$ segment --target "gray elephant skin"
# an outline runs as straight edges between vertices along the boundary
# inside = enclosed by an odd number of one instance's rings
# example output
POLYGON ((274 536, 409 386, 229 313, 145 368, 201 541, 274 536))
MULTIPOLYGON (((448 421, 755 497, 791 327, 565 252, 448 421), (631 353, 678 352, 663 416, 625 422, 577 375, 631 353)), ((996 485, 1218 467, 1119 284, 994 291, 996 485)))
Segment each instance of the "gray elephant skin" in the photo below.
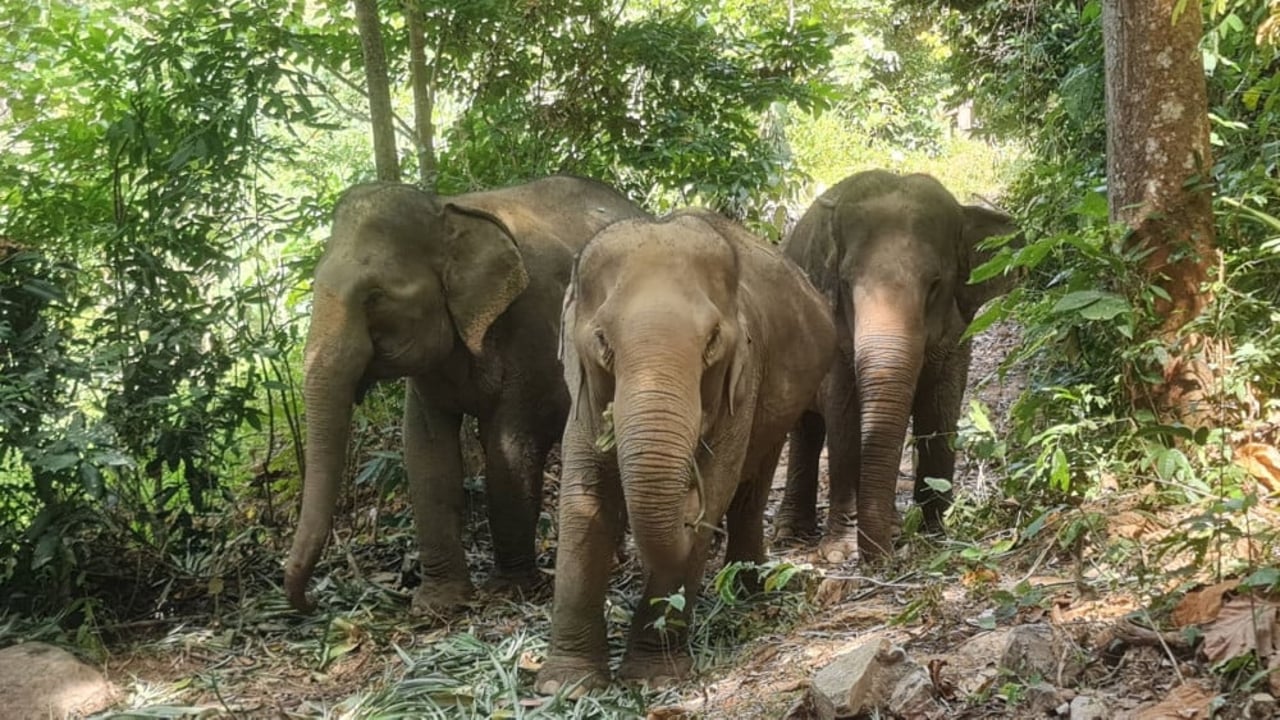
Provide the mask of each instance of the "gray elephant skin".
POLYGON ((690 617, 718 522, 727 520, 726 561, 764 561, 763 515, 772 476, 788 431, 811 401, 833 358, 835 335, 827 304, 793 263, 734 223, 710 211, 685 210, 663 218, 621 221, 603 230, 582 251, 567 301, 562 333, 565 380, 572 395, 570 417, 563 435, 558 545, 550 652, 537 676, 536 689, 548 694, 573 685, 580 691, 609 683, 604 604, 614 553, 629 524, 644 571, 645 585, 630 625, 628 644, 618 676, 659 684, 685 676, 691 665, 686 646, 690 617), (682 613, 656 600, 683 590, 687 599, 682 613), (670 610, 663 632, 654 623, 670 610))
POLYGON ((353 409, 373 382, 407 377, 403 433, 405 470, 419 544, 422 582, 413 599, 414 612, 444 609, 466 602, 473 589, 462 545, 464 494, 458 430, 464 413, 477 418, 485 458, 487 503, 495 557, 494 583, 524 585, 536 578, 534 539, 545 457, 563 428, 569 400, 556 354, 562 302, 575 255, 595 232, 617 219, 646 215, 641 209, 606 185, 581 178, 554 176, 507 188, 448 197, 436 196, 402 183, 368 183, 349 188, 336 205, 331 236, 315 273, 312 318, 305 348, 304 393, 307 414, 306 465, 300 521, 285 568, 285 592, 295 609, 310 611, 307 585, 330 532, 347 451, 353 409))
POLYGON ((960 337, 984 302, 1008 290, 1014 278, 1002 275, 979 284, 968 284, 971 270, 988 258, 977 244, 985 238, 1017 232, 1009 216, 978 206, 962 206, 937 180, 927 175, 872 170, 854 174, 819 196, 784 242, 784 253, 798 264, 831 303, 837 331, 837 360, 823 386, 820 412, 807 412, 790 436, 787 489, 775 523, 775 538, 796 538, 816 533, 817 464, 825 436, 829 455, 830 497, 828 520, 818 553, 830 563, 851 557, 855 546, 863 560, 881 559, 891 552, 894 533, 901 524, 895 505, 895 490, 908 418, 912 419, 917 451, 914 497, 921 507, 926 530, 940 533, 952 493, 933 490, 925 478, 953 479, 956 454, 950 440, 956 428, 970 361, 970 342, 960 337))

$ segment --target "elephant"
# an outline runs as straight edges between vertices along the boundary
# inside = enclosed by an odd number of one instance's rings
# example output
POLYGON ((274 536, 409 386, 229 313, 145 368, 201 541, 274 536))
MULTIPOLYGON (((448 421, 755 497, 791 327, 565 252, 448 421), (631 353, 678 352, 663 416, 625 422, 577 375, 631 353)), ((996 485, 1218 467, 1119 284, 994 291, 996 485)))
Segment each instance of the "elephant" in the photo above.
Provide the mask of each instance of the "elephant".
POLYGON ((336 202, 331 235, 315 272, 312 318, 304 352, 304 397, 307 413, 305 467, 300 518, 285 569, 285 592, 292 606, 306 613, 314 608, 306 589, 330 531, 347 451, 353 408, 376 381, 407 378, 403 423, 404 463, 420 552, 421 584, 413 596, 411 612, 439 612, 467 603, 473 590, 462 542, 464 497, 459 431, 463 414, 476 417, 485 458, 487 503, 495 557, 494 586, 525 587, 538 577, 534 544, 545 458, 564 425, 570 399, 556 357, 562 301, 575 255, 596 231, 617 219, 648 216, 641 208, 605 184, 571 176, 551 176, 515 186, 448 197, 431 194, 406 184, 381 182, 353 185, 336 202))
POLYGON ((853 556, 855 546, 864 561, 885 558, 901 523, 895 504, 896 483, 908 418, 912 418, 917 450, 914 498, 921 508, 926 531, 943 532, 943 516, 952 501, 950 490, 934 489, 926 478, 953 479, 956 452, 950 442, 957 425, 972 349, 962 335, 983 303, 1010 290, 1011 274, 970 285, 970 271, 988 258, 978 243, 987 237, 1017 233, 1010 215, 977 206, 962 206, 944 186, 930 175, 871 170, 853 174, 825 192, 813 203, 783 242, 783 252, 798 264, 831 304, 838 335, 837 359, 824 383, 818 406, 805 414, 790 435, 787 484, 774 524, 776 541, 817 534, 816 503, 819 457, 825 438, 829 454, 830 501, 826 527, 819 545, 819 557, 835 564, 853 556))
POLYGON ((661 218, 618 221, 593 238, 579 256, 567 298, 561 338, 565 379, 572 406, 562 439, 562 467, 550 650, 536 677, 535 690, 549 695, 571 685, 576 693, 609 684, 604 605, 613 556, 629 525, 645 576, 644 591, 631 621, 628 645, 618 674, 623 679, 662 684, 684 677, 692 665, 685 645, 691 611, 719 522, 726 520, 726 561, 764 561, 763 517, 772 476, 789 429, 812 400, 835 355, 835 332, 826 302, 791 261, 735 223, 709 210, 684 209, 661 218), (662 608, 660 599, 684 591, 685 605, 662 608), (668 623, 667 610, 679 610, 668 623))

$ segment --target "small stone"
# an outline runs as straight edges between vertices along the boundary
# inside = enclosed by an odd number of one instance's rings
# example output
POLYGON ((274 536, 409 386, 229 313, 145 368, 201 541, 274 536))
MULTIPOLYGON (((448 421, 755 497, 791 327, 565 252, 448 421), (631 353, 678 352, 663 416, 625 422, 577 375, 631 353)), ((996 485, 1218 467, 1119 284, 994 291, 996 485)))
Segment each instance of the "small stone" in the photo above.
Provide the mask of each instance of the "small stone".
POLYGON ((1246 703, 1245 712, 1245 716, 1253 720, 1262 720, 1276 717, 1280 708, 1275 697, 1267 693, 1254 693, 1246 703))
POLYGON ((1001 656, 1000 667, 1024 679, 1041 678, 1056 682, 1069 683, 1074 681, 1084 667, 1076 654, 1061 641, 1052 626, 1040 624, 1030 624, 1015 627, 1009 633, 1006 646, 1001 656))
POLYGON ((903 717, 921 717, 936 710, 935 691, 927 670, 911 659, 902 647, 891 645, 885 638, 862 645, 839 657, 823 668, 814 676, 810 690, 817 716, 823 720, 889 711, 903 717))
POLYGON ((1082 695, 1077 697, 1071 701, 1069 709, 1069 720, 1107 720, 1112 717, 1109 708, 1101 701, 1096 698, 1082 695))
POLYGON ((1028 686, 1024 689, 1023 701, 1027 709, 1038 715, 1045 715, 1054 708, 1059 706, 1061 699, 1061 695, 1057 688, 1048 682, 1039 682, 1028 686))
POLYGON ((0 706, 6 719, 81 717, 99 712, 115 703, 117 696, 115 688, 99 670, 83 662, 67 651, 47 643, 27 642, 0 650, 0 706))
POLYGON ((999 674, 998 662, 1007 644, 1009 631, 1003 628, 993 631, 981 632, 969 638, 947 658, 946 675, 954 685, 959 695, 963 696, 976 695, 993 684, 999 674))

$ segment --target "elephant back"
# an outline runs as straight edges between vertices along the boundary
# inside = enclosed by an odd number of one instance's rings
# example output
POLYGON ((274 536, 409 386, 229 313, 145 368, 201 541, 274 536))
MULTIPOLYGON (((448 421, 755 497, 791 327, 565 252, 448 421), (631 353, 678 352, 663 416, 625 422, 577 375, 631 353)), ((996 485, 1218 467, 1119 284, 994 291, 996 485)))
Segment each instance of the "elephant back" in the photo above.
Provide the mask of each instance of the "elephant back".
POLYGON ((555 175, 515 186, 465 194, 452 198, 451 202, 491 214, 502 221, 522 248, 537 253, 559 250, 567 253, 570 258, 579 251, 594 234, 611 223, 624 218, 649 216, 643 209, 614 189, 598 181, 565 175, 555 175))

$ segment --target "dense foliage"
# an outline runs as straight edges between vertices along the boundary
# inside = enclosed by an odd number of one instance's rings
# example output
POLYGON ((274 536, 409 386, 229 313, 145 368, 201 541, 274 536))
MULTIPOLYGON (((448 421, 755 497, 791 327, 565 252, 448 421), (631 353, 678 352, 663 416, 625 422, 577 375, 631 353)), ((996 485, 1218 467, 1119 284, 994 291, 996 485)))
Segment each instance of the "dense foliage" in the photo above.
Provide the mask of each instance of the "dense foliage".
MULTIPOLYGON (((286 531, 299 478, 303 415, 297 395, 309 273, 319 253, 332 200, 347 184, 372 177, 360 51, 349 6, 341 2, 155 0, 127 10, 100 0, 1 5, 0 130, 10 151, 0 158, 2 303, 0 307, 0 557, 0 590, 17 607, 57 609, 76 597, 99 598, 120 576, 140 574, 135 586, 161 588, 175 577, 198 585, 226 573, 225 541, 246 517, 250 535, 266 541, 286 531)), ((742 0, 692 0, 673 4, 564 0, 537 3, 496 1, 381 5, 402 155, 413 153, 404 12, 421 12, 426 34, 441 192, 460 192, 562 171, 600 177, 660 211, 679 203, 711 204, 776 238, 812 194, 801 159, 824 156, 823 176, 849 171, 861 157, 834 162, 829 129, 844 147, 896 143, 936 150, 941 133, 941 39, 924 19, 862 0, 783 5, 742 0), (840 128, 814 126, 824 109, 840 128)), ((352 462, 357 484, 391 488, 399 475, 395 392, 383 392, 368 401, 352 462)), ((130 593, 130 613, 145 610, 149 593, 130 593)))
POLYGON ((957 48, 950 65, 958 92, 973 98, 988 133, 1026 137, 1033 157, 1008 187, 1007 203, 1019 209, 1030 242, 1016 252, 1006 251, 982 273, 1018 265, 1030 271, 1029 283, 978 322, 978 327, 1010 314, 1024 327, 1025 343, 1007 365, 1034 365, 1037 379, 1015 407, 1013 439, 994 438, 977 424, 963 441, 998 458, 1007 472, 1003 492, 1041 510, 1115 489, 1155 488, 1158 499, 1207 508, 1180 536, 1203 553, 1210 544, 1248 532, 1240 514, 1256 500, 1256 483, 1232 460, 1235 448, 1252 441, 1275 443, 1280 421, 1280 349, 1273 330, 1280 304, 1280 203, 1276 181, 1280 152, 1280 95, 1280 50, 1273 35, 1280 7, 1262 0, 1205 2, 1206 34, 1202 43, 1213 131, 1214 184, 1219 246, 1222 252, 1218 280, 1204 290, 1215 298, 1207 313, 1188 327, 1183 346, 1201 355, 1213 369, 1209 406, 1200 425, 1188 426, 1152 416, 1134 389, 1169 381, 1159 373, 1174 348, 1151 337, 1160 320, 1153 309, 1162 291, 1140 272, 1142 252, 1125 241, 1124 229, 1107 226, 1102 23, 1100 0, 1082 2, 952 3, 960 9, 949 16, 948 36, 957 48))

